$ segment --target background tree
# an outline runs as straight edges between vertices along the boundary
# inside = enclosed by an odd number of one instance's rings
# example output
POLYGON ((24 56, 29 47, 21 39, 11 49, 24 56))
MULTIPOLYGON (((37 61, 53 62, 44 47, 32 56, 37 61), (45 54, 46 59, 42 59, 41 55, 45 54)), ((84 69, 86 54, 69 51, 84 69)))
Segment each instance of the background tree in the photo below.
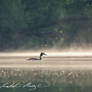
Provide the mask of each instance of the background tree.
POLYGON ((92 31, 92 25, 91 27, 92 21, 92 1, 90 0, 47 0, 7 0, 7 2, 4 0, 0 0, 0 50, 15 49, 22 48, 26 49, 41 48, 50 48, 54 46, 58 46, 59 48, 68 47, 75 43, 78 45, 86 44, 87 42, 87 45, 92 43, 91 37, 92 31))

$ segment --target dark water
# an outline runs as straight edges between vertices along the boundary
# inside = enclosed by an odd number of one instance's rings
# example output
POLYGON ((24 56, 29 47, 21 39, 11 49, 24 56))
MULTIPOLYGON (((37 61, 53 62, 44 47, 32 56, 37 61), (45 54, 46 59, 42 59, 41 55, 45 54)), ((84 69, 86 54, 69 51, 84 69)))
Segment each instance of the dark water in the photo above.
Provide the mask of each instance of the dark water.
POLYGON ((90 70, 67 70, 69 69, 65 70, 61 69, 62 70, 44 70, 40 69, 24 68, 26 69, 18 68, 0 68, 0 92, 92 92, 92 71, 90 70))

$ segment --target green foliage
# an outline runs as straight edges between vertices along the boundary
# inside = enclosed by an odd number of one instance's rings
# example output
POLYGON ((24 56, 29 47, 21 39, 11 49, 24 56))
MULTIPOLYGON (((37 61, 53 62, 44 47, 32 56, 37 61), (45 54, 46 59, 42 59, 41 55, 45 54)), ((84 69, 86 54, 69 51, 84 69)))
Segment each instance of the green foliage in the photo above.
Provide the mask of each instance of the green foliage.
POLYGON ((59 43, 59 46, 69 46, 75 39, 77 34, 78 35, 82 31, 89 32, 88 29, 88 27, 91 31, 92 27, 91 28, 92 20, 92 1, 90 0, 49 0, 7 0, 7 3, 6 0, 0 0, 0 40, 4 39, 2 40, 4 41, 0 41, 0 50, 9 49, 15 49, 20 47, 29 48, 39 47, 41 48, 46 47, 51 47, 59 43), (63 39, 63 40, 61 43, 60 41, 63 39))
POLYGON ((2 10, 1 15, 2 13, 1 20, 2 18, 1 24, 2 28, 6 30, 6 29, 14 31, 15 29, 15 31, 18 30, 24 30, 22 29, 26 28, 27 24, 26 23, 24 11, 24 5, 22 5, 21 0, 7 0, 7 2, 3 0, 3 2, 6 2, 2 4, 2 8, 1 12, 2 10))

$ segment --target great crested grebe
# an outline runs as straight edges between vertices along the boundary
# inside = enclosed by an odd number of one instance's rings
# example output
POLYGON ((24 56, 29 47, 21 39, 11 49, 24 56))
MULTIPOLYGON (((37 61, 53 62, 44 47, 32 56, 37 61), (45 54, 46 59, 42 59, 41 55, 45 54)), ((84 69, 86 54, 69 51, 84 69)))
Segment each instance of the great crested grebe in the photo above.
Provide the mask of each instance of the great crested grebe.
POLYGON ((40 58, 30 58, 26 60, 42 60, 42 56, 44 55, 48 55, 43 52, 40 53, 40 58))

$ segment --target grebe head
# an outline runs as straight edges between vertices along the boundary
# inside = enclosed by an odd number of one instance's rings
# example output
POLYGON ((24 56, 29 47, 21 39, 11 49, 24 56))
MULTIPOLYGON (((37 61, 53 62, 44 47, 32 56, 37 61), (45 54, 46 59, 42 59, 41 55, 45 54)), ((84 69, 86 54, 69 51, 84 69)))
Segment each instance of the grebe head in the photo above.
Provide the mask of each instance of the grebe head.
POLYGON ((46 53, 42 52, 40 54, 40 60, 41 60, 43 55, 48 55, 46 53))
POLYGON ((41 51, 40 56, 47 55, 46 53, 42 52, 41 51))

